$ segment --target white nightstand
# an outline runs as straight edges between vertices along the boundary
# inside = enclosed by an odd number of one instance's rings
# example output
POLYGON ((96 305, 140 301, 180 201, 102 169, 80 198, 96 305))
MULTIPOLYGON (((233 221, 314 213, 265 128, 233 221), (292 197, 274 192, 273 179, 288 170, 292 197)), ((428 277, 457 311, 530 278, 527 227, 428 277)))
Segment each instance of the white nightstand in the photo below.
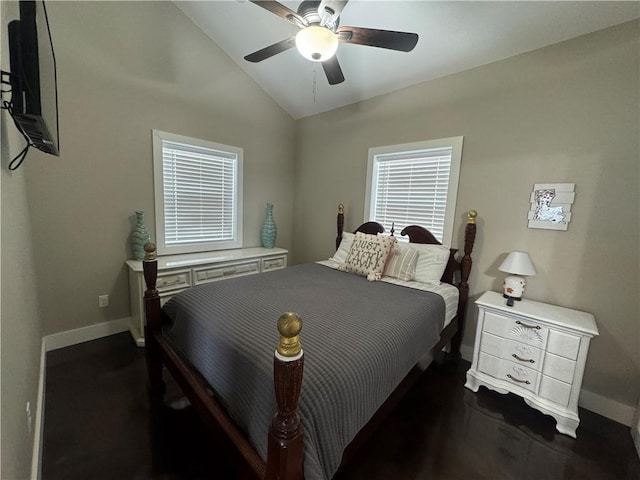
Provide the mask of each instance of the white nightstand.
POLYGON ((467 373, 466 387, 476 392, 481 385, 503 394, 511 392, 523 398, 528 405, 556 419, 558 432, 574 437, 579 424, 578 401, 590 339, 599 333, 592 314, 525 299, 515 303, 514 307, 508 307, 501 293, 486 292, 476 301, 479 311, 472 366, 467 373))

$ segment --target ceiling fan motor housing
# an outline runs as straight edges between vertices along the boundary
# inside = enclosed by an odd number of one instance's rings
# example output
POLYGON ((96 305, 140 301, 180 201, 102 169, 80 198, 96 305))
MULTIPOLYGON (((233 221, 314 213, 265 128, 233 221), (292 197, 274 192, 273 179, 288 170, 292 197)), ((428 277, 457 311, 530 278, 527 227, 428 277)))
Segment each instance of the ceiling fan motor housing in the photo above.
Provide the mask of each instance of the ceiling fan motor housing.
POLYGON ((339 25, 339 17, 333 18, 333 12, 329 9, 323 24, 323 18, 318 10, 321 2, 312 0, 305 0, 298 6, 297 13, 306 21, 308 25, 321 25, 327 28, 333 32, 335 32, 339 25))

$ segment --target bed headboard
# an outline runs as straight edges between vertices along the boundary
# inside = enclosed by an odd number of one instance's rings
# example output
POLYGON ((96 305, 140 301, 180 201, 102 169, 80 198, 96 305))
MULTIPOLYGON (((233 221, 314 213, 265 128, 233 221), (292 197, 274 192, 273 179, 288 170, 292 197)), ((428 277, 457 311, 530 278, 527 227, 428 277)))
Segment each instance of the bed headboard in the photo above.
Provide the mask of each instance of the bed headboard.
MULTIPOLYGON (((464 256, 459 260, 455 259, 458 249, 454 248, 450 248, 450 254, 449 259, 441 280, 443 282, 460 287, 462 284, 466 284, 470 272, 471 264, 471 254, 475 240, 476 228, 475 221, 477 213, 474 209, 468 213, 467 223, 465 229, 465 237, 464 256)), ((411 225, 404 228, 401 232, 401 236, 408 236, 411 243, 434 244, 442 245, 432 233, 423 227, 416 225, 411 225)), ((385 232, 384 226, 376 222, 366 222, 359 226, 353 233, 359 232, 376 235, 385 232)), ((344 229, 344 204, 338 205, 336 249, 338 248, 341 242, 344 229)))

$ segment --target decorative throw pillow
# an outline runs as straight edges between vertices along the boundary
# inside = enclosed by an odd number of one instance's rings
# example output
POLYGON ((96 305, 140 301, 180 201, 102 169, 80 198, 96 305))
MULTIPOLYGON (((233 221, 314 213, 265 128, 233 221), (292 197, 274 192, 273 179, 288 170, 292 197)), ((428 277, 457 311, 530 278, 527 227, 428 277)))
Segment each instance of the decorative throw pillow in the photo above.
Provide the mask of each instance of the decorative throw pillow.
POLYGON ((410 247, 416 249, 419 253, 414 276, 414 280, 420 282, 427 284, 439 284, 449 259, 450 253, 449 247, 435 244, 422 244, 410 243, 410 247))
POLYGON ((333 256, 328 260, 332 260, 340 264, 344 264, 354 239, 355 234, 347 232, 343 232, 342 236, 342 240, 337 250, 333 256))
POLYGON ((419 254, 418 250, 401 243, 397 243, 389 256, 384 271, 384 275, 406 281, 409 281, 413 279, 419 254))
POLYGON ((393 247, 397 240, 393 237, 372 235, 357 232, 355 236, 344 265, 342 269, 365 277, 370 281, 379 280, 382 276, 386 261, 393 247))

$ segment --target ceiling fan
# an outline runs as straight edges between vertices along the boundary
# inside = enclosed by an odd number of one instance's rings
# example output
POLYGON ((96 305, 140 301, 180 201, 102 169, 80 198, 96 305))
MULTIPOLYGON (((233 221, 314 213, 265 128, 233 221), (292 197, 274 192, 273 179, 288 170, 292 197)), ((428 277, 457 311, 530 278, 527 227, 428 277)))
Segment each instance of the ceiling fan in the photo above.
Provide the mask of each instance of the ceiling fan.
POLYGON ((406 52, 413 50, 418 40, 418 34, 412 33, 347 26, 339 26, 340 14, 349 0, 302 1, 296 12, 276 1, 249 0, 253 3, 284 19, 297 26, 300 30, 296 35, 261 49, 244 57, 248 61, 256 63, 295 47, 307 59, 316 62, 320 62, 330 85, 342 83, 345 79, 335 54, 339 43, 349 43, 406 52))

